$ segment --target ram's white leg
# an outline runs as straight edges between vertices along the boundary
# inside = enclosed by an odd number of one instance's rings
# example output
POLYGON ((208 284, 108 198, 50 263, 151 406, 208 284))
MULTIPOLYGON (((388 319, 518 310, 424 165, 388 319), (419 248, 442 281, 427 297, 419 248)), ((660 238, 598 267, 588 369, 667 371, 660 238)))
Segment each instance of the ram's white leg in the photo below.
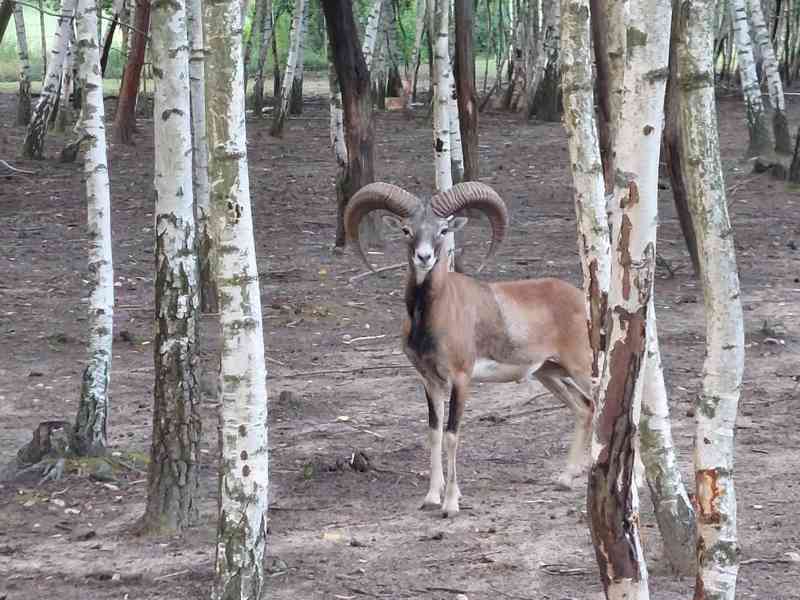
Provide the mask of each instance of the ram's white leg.
POLYGON ((453 516, 459 512, 459 500, 461 495, 457 480, 456 464, 460 433, 460 424, 463 413, 468 391, 468 379, 459 376, 454 382, 451 392, 446 438, 446 445, 448 465, 445 495, 442 511, 444 517, 453 516))
POLYGON ((428 406, 430 458, 430 478, 428 491, 421 509, 438 508, 441 504, 441 500, 445 485, 442 463, 442 446, 443 430, 444 394, 437 390, 430 390, 426 387, 425 392, 428 406))
POLYGON ((447 481, 445 491, 445 498, 442 507, 443 517, 453 516, 459 512, 459 508, 460 490, 457 482, 456 465, 456 458, 459 441, 459 434, 448 430, 446 434, 446 445, 448 465, 447 474, 447 481))

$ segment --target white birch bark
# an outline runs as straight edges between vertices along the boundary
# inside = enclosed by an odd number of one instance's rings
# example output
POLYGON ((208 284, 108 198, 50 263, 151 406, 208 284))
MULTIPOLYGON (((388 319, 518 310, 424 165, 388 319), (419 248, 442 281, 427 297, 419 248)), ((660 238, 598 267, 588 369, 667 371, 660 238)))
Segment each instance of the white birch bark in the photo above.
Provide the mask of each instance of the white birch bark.
POLYGON ((67 48, 62 70, 60 89, 58 112, 56 116, 56 131, 64 132, 73 118, 73 113, 70 99, 74 90, 74 75, 76 59, 76 54, 75 50, 76 40, 73 38, 67 48))
POLYGON ((382 8, 383 3, 382 0, 375 0, 369 15, 364 34, 364 40, 362 44, 362 51, 366 64, 368 70, 372 71, 372 63, 373 57, 378 40, 378 33, 381 20, 382 8))
MULTIPOLYGON (((432 4, 430 30, 434 36, 434 66, 433 97, 434 160, 436 189, 440 192, 449 190, 453 185, 451 166, 451 129, 452 125, 449 110, 449 103, 451 71, 448 40, 449 28, 449 0, 431 0, 432 4)), ((454 236, 449 232, 445 237, 444 248, 447 252, 448 260, 448 270, 454 271, 454 236)))
POLYGON ((342 169, 346 167, 347 161, 347 149, 345 137, 341 90, 340 91, 335 65, 330 55, 332 51, 329 46, 329 96, 330 118, 330 134, 331 144, 338 166, 342 169))
POLYGON ((286 67, 282 84, 281 93, 270 134, 278 137, 282 136, 284 124, 288 110, 291 90, 294 80, 300 41, 302 34, 302 20, 305 9, 306 0, 295 0, 293 17, 291 25, 289 48, 286 67))
POLYGON ((661 534, 665 553, 673 569, 683 575, 694 575, 696 571, 696 559, 694 552, 696 541, 695 514, 683 482, 672 437, 667 393, 664 378, 659 345, 654 301, 652 295, 648 309, 647 354, 640 426, 640 442, 642 461, 646 470, 646 478, 654 505, 654 510, 661 534))
POLYGON ((743 319, 733 233, 728 215, 720 155, 714 94, 713 45, 713 1, 695 0, 686 4, 682 13, 684 32, 678 47, 678 69, 681 94, 681 159, 686 178, 687 194, 697 238, 705 300, 706 324, 706 355, 703 371, 703 389, 696 403, 695 471, 696 483, 698 571, 695 598, 699 600, 734 600, 740 553, 737 540, 736 501, 733 478, 735 425, 744 365, 743 319))
MULTIPOLYGON (((48 71, 48 56, 46 40, 46 33, 43 0, 38 0, 38 7, 40 27, 40 39, 42 59, 42 88, 45 87, 44 83, 46 80, 46 74, 48 71)), ((62 5, 62 11, 63 9, 63 3, 62 5)))
POLYGON ((150 47, 154 84, 154 186, 156 194, 155 209, 155 342, 154 363, 155 373, 153 423, 144 526, 151 532, 178 532, 191 525, 197 519, 198 509, 195 500, 198 484, 200 422, 198 393, 194 370, 196 360, 196 316, 199 306, 197 257, 195 251, 195 222, 194 218, 189 51, 185 1, 173 0, 169 2, 154 2, 152 6, 150 33, 150 47))
POLYGON ((76 0, 63 0, 57 27, 54 36, 51 54, 39 99, 28 127, 23 145, 23 155, 27 158, 41 158, 43 154, 45 136, 49 119, 57 99, 66 50, 71 39, 72 23, 72 17, 75 10, 76 0))
POLYGON ((605 350, 603 343, 607 332, 605 326, 611 271, 609 231, 603 173, 594 108, 594 97, 589 10, 589 0, 562 0, 561 11, 563 17, 560 24, 562 45, 562 80, 564 111, 563 120, 567 134, 571 169, 575 190, 575 206, 578 228, 578 244, 583 274, 583 287, 587 300, 587 319, 590 343, 593 352, 592 379, 595 397, 604 366, 605 350))
MULTIPOLYGON (((83 373, 81 394, 75 428, 76 452, 80 454, 100 454, 107 447, 108 391, 112 356, 114 290, 110 216, 110 196, 102 82, 96 22, 96 5, 94 0, 79 0, 77 8, 77 46, 80 77, 84 82, 81 116, 80 135, 83 139, 84 157, 84 171, 88 212, 89 265, 87 279, 89 283, 89 353, 87 365, 83 373)), ((59 62, 55 51, 60 43, 56 40, 50 66, 59 62)))
POLYGON ((202 0, 189 0, 186 7, 190 49, 189 62, 189 84, 191 107, 194 213, 197 237, 200 298, 201 311, 207 313, 216 313, 218 308, 216 283, 213 271, 213 256, 214 246, 211 228, 210 187, 208 172, 208 148, 205 97, 205 50, 203 38, 202 0))
POLYGON ((25 126, 29 123, 31 115, 31 100, 30 89, 31 85, 30 72, 30 64, 27 37, 24 19, 23 8, 21 4, 16 3, 14 7, 14 13, 19 63, 19 79, 17 113, 16 123, 21 126, 25 126))
POLYGON ((741 79, 746 111, 746 117, 749 134, 749 146, 746 154, 751 157, 769 153, 772 148, 769 129, 766 122, 766 115, 761 95, 760 85, 757 77, 746 7, 745 0, 729 0, 737 52, 739 71, 741 79))
POLYGON ((465 169, 464 164, 463 150, 461 140, 459 113, 455 80, 451 63, 448 86, 449 90, 448 103, 448 111, 450 134, 451 168, 452 179, 454 184, 464 181, 464 173, 465 169))
POLYGON ((238 0, 206 3, 204 11, 206 58, 206 96, 212 216, 216 241, 225 251, 216 254, 222 336, 220 387, 221 391, 221 437, 220 490, 215 584, 213 598, 250 600, 261 598, 264 586, 263 564, 266 547, 266 530, 268 499, 268 468, 266 375, 261 306, 247 163, 242 44, 242 13, 238 0))
POLYGON ((773 116, 773 131, 775 139, 775 149, 780 153, 790 154, 792 150, 792 144, 785 112, 785 102, 783 86, 774 50, 772 46, 768 29, 765 22, 760 0, 748 0, 748 4, 752 21, 755 40, 763 58, 763 69, 767 79, 769 96, 775 112, 773 116))
POLYGON ((639 531, 639 497, 634 475, 634 466, 637 453, 636 435, 641 411, 641 398, 645 375, 648 311, 654 277, 659 157, 668 60, 671 4, 668 0, 647 0, 628 5, 626 23, 627 37, 620 126, 616 146, 616 183, 611 208, 617 215, 611 219, 613 255, 606 321, 608 350, 597 397, 593 424, 589 497, 593 538, 606 596, 610 599, 649 599, 646 568, 639 531))
POLYGON ((261 116, 263 104, 264 78, 265 67, 268 55, 271 45, 274 26, 274 20, 272 0, 264 0, 264 12, 262 24, 261 42, 257 64, 256 79, 254 85, 254 96, 253 105, 257 116, 261 116))

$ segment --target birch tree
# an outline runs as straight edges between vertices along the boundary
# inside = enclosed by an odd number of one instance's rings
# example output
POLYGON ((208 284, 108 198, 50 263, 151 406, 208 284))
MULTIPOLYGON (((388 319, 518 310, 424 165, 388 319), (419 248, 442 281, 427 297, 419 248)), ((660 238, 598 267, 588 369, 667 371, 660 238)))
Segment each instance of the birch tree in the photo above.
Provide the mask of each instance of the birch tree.
POLYGON ((56 30, 54 36, 50 59, 38 101, 28 126, 23 144, 23 156, 27 158, 43 158, 44 142, 49 120, 58 98, 60 80, 67 48, 70 41, 72 29, 72 19, 76 4, 76 0, 63 0, 56 30))
POLYGON ((262 117, 264 85, 264 79, 266 62, 272 39, 274 24, 274 20, 272 0, 264 0, 263 19, 261 26, 261 43, 257 63, 256 76, 253 91, 253 107, 256 116, 262 117))
POLYGON ((748 0, 748 4, 752 21, 755 40, 763 59, 763 69, 767 79, 769 95, 774 111, 773 116, 773 131, 775 139, 775 150, 788 155, 792 152, 792 143, 785 111, 785 101, 782 82, 775 54, 765 21, 760 0, 748 0))
MULTIPOLYGON (((433 130, 434 152, 435 181, 437 192, 448 191, 453 185, 451 166, 451 129, 453 125, 450 112, 451 80, 449 49, 449 0, 430 0, 432 4, 430 30, 434 38, 434 77, 432 82, 433 92, 433 130)), ((447 252, 448 260, 448 270, 454 271, 454 237, 452 232, 445 236, 444 248, 447 252)))
POLYGON ((198 486, 199 441, 201 428, 197 387, 194 371, 196 361, 196 315, 198 307, 198 265, 195 250, 195 236, 189 59, 186 6, 181 0, 156 0, 152 5, 151 52, 154 80, 154 114, 159 115, 154 121, 155 163, 154 167, 155 209, 155 280, 154 403, 147 500, 143 521, 144 528, 150 532, 179 532, 193 523, 199 514, 195 499, 198 486))
POLYGON ((416 100, 418 76, 419 69, 421 65, 422 53, 422 39, 429 19, 428 11, 429 9, 428 0, 417 0, 416 7, 414 44, 412 53, 413 69, 413 79, 411 87, 412 100, 416 100))
POLYGON ((58 108, 55 118, 55 130, 59 132, 65 132, 72 122, 74 117, 72 109, 71 100, 75 85, 74 74, 75 76, 75 65, 77 61, 77 57, 75 49, 76 40, 73 38, 67 48, 62 70, 58 108))
POLYGON ((289 51, 280 96, 278 100, 270 133, 273 137, 282 137, 289 104, 291 88, 294 81, 294 77, 303 29, 302 22, 306 0, 295 0, 293 16, 290 33, 289 51))
POLYGON ((203 313, 216 313, 218 309, 216 281, 213 271, 213 260, 214 245, 210 220, 210 195, 208 173, 208 149, 205 98, 205 52, 203 36, 202 0, 189 0, 186 6, 189 35, 189 88, 191 107, 192 150, 193 166, 193 192, 195 208, 196 240, 199 282, 200 308, 203 313))
POLYGON ((290 93, 289 112, 293 115, 298 115, 302 114, 303 104, 303 85, 305 54, 305 47, 308 29, 309 9, 310 3, 306 0, 302 15, 297 49, 296 66, 294 72, 294 78, 291 87, 290 93))
POLYGON ((14 0, 3 0, 0 3, 0 42, 1 44, 6 30, 15 9, 15 4, 14 0))
POLYGON ((728 0, 732 18, 740 74, 746 112, 746 118, 749 135, 749 145, 746 153, 750 157, 768 154, 772 148, 772 143, 764 106, 761 95, 761 89, 757 76, 749 25, 747 17, 745 0, 728 0))
POLYGON ((215 236, 222 251, 216 253, 216 268, 219 291, 222 340, 220 384, 221 394, 221 413, 220 432, 221 446, 219 512, 214 590, 212 597, 218 600, 261 599, 264 583, 263 561, 265 556, 268 497, 268 469, 266 373, 260 295, 248 177, 243 76, 242 12, 239 0, 218 0, 205 3, 206 95, 212 218, 215 236))
POLYGON ((703 368, 703 389, 696 402, 695 470, 698 534, 697 549, 698 571, 694 597, 698 600, 734 600, 739 561, 739 549, 737 539, 736 500, 733 477, 735 424, 742 381, 744 361, 743 317, 733 235, 727 209, 720 156, 714 95, 713 30, 714 4, 708 0, 690 0, 685 2, 681 13, 685 35, 679 43, 679 80, 683 94, 681 98, 682 160, 686 175, 688 199, 692 211, 699 251, 706 312, 706 355, 703 368))
POLYGON ((332 45, 328 42, 329 78, 330 137, 331 145, 338 168, 335 183, 337 199, 337 206, 342 207, 346 205, 345 197, 346 193, 345 187, 347 172, 348 158, 344 127, 344 116, 342 106, 342 97, 335 65, 332 45))
POLYGON ((362 47, 362 51, 368 70, 372 71, 372 65, 373 57, 378 40, 378 35, 382 12, 383 0, 374 0, 364 31, 364 39, 362 47))
MULTIPOLYGON (((110 198, 104 118, 103 92, 97 32, 97 6, 94 0, 79 0, 77 8, 77 44, 79 75, 84 82, 79 137, 83 138, 85 187, 88 213, 89 265, 87 278, 89 282, 89 353, 87 365, 83 372, 81 393, 74 430, 75 450, 78 454, 102 455, 107 445, 107 426, 109 407, 108 390, 112 356, 114 288, 110 217, 110 198)), ((59 44, 57 39, 51 59, 51 66, 58 62, 55 51, 59 44)))
POLYGON ((14 13, 19 63, 19 80, 16 124, 20 126, 27 126, 31 118, 30 65, 27 37, 24 20, 23 7, 19 2, 14 4, 14 13))
MULTIPOLYGON (((608 598, 645 599, 649 597, 647 575, 638 526, 639 499, 633 471, 637 452, 636 443, 646 362, 648 311, 654 278, 658 169, 668 57, 671 4, 668 0, 649 0, 629 5, 626 18, 627 40, 620 123, 616 148, 616 181, 611 203, 612 259, 607 311, 600 327, 606 327, 607 352, 597 394, 592 437, 592 461, 587 498, 592 534, 603 585, 608 598)), ((580 13, 588 13, 588 3, 580 13)))

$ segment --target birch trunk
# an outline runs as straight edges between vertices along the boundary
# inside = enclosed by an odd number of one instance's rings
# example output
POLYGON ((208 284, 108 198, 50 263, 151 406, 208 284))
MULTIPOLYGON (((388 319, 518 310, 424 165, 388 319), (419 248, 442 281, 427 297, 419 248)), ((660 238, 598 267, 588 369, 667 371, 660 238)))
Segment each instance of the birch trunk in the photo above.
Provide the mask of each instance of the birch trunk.
POLYGON ((200 310, 204 313, 218 313, 218 303, 216 279, 213 269, 214 257, 214 244, 212 232, 210 202, 210 186, 208 172, 209 153, 207 135, 205 96, 205 50, 203 36, 202 0, 189 0, 186 7, 190 52, 188 65, 191 109, 193 173, 194 214, 196 229, 196 240, 199 282, 200 310))
POLYGON ((14 12, 19 62, 19 81, 16 124, 19 126, 27 126, 31 118, 30 65, 27 38, 22 5, 17 2, 14 6, 14 12))
POLYGON ((216 270, 219 289, 222 342, 220 383, 221 395, 221 446, 219 511, 215 584, 212 596, 215 600, 260 599, 264 586, 263 564, 265 555, 268 494, 267 397, 265 383, 266 374, 259 281, 256 260, 247 161, 242 44, 242 12, 238 0, 219 0, 206 3, 204 12, 206 59, 206 94, 212 221, 217 243, 227 251, 216 253, 216 270))
POLYGON ((298 41, 296 65, 293 82, 291 87, 290 104, 289 112, 293 115, 298 115, 302 114, 303 106, 303 88, 304 66, 305 57, 304 53, 307 34, 309 13, 309 2, 306 1, 304 7, 301 23, 301 29, 298 41))
POLYGON ((362 51, 368 70, 372 71, 372 63, 373 57, 378 40, 378 36, 379 26, 381 22, 382 6, 382 0, 375 0, 372 8, 368 17, 367 23, 365 27, 364 39, 362 47, 362 51))
POLYGON ((746 111, 746 117, 749 134, 749 145, 746 156, 751 157, 767 154, 771 151, 772 145, 764 107, 762 100, 760 85, 757 77, 749 26, 746 9, 745 0, 728 0, 732 17, 738 59, 739 71, 741 79, 746 111))
MULTIPOLYGON (((434 160, 436 189, 440 192, 449 190, 453 185, 451 166, 451 130, 453 123, 449 110, 451 83, 449 48, 449 0, 431 0, 432 4, 430 29, 434 38, 434 77, 432 82, 433 90, 433 116, 434 160)), ((449 232, 445 237, 444 248, 447 252, 449 272, 454 270, 454 236, 449 232)))
MULTIPOLYGON (((346 205, 346 191, 348 160, 348 156, 344 126, 344 115, 342 105, 342 97, 335 65, 334 51, 332 45, 328 42, 329 80, 330 134, 331 145, 338 167, 335 182, 338 212, 337 219, 337 228, 343 228, 342 224, 346 205)), ((337 231, 337 241, 340 236, 344 237, 345 231, 337 231)))
POLYGON ((414 103, 417 99, 417 92, 418 74, 421 63, 422 54, 421 52, 423 35, 426 29, 426 25, 429 21, 427 13, 428 9, 428 0, 417 0, 415 20, 415 36, 412 59, 413 59, 413 79, 411 87, 411 96, 414 103))
POLYGON ((181 0, 153 3, 150 47, 154 79, 154 114, 161 117, 154 120, 155 172, 155 330, 154 353, 155 383, 147 502, 142 524, 149 533, 177 533, 196 522, 198 514, 195 498, 198 486, 199 444, 201 422, 194 368, 196 361, 196 313, 199 305, 192 175, 192 146, 189 77, 189 49, 187 45, 186 6, 181 0))
POLYGON ((760 50, 763 60, 763 68, 768 84, 769 96, 774 110, 773 119, 773 131, 775 139, 775 150, 781 153, 790 154, 792 150, 792 144, 785 112, 785 101, 782 83, 778 65, 764 18, 760 0, 748 0, 756 44, 760 50))
POLYGON ((58 97, 59 87, 66 51, 71 38, 72 26, 72 18, 76 4, 76 0, 63 0, 57 27, 54 36, 51 56, 37 105, 29 123, 23 145, 23 156, 27 158, 43 158, 44 140, 49 120, 58 97))
POLYGON ((642 459, 646 472, 646 479, 662 539, 665 554, 673 571, 682 575, 689 576, 696 574, 696 558, 693 552, 696 542, 695 514, 683 482, 672 437, 667 393, 664 378, 659 345, 654 301, 651 295, 648 311, 647 354, 640 426, 640 443, 642 459))
POLYGON ((74 38, 69 45, 64 60, 60 88, 58 111, 55 117, 55 130, 59 132, 65 132, 74 118, 71 103, 75 83, 74 79, 76 58, 76 53, 75 49, 76 41, 74 38))
MULTIPOLYGON (((112 7, 113 17, 106 31, 104 38, 101 55, 101 74, 105 76, 108 58, 113 44, 114 35, 118 24, 121 20, 127 26, 127 19, 122 15, 125 11, 125 0, 114 0, 112 7)), ((123 30, 126 28, 123 25, 123 30)))
POLYGON ((40 27, 41 52, 42 56, 42 81, 43 83, 42 88, 44 88, 44 83, 48 69, 48 61, 47 57, 48 55, 46 41, 46 33, 43 0, 38 0, 38 7, 40 27))
POLYGON ((606 320, 611 271, 609 233, 602 164, 595 120, 591 57, 588 50, 591 46, 588 0, 561 0, 562 79, 564 114, 564 125, 567 133, 571 169, 575 190, 575 205, 578 227, 578 244, 583 274, 583 287, 587 300, 587 322, 593 359, 592 364, 593 397, 596 397, 605 358, 606 320))
POLYGON ((282 137, 289 104, 290 94, 293 83, 299 49, 299 45, 302 35, 302 21, 306 0, 295 0, 293 17, 291 26, 289 48, 286 67, 280 94, 275 111, 273 122, 270 131, 270 135, 276 137, 282 137))
POLYGON ((649 599, 646 568, 639 532, 639 502, 634 473, 642 391, 645 378, 648 312, 654 278, 659 156, 668 61, 671 2, 663 0, 648 0, 629 4, 625 24, 628 39, 623 85, 621 116, 616 148, 616 183, 611 206, 613 255, 607 313, 603 324, 607 329, 607 353, 596 400, 592 439, 592 461, 587 498, 592 534, 604 589, 608 598, 649 599))
POLYGON ((448 93, 448 111, 450 135, 451 173, 453 184, 463 182, 465 170, 463 150, 462 145, 456 83, 453 73, 452 67, 449 68, 448 93))
POLYGON ((560 63, 559 56, 560 49, 559 30, 560 13, 558 0, 548 0, 544 12, 545 21, 542 54, 547 59, 541 70, 536 76, 538 80, 535 89, 532 110, 539 119, 550 121, 560 121, 561 108, 559 78, 560 63))
POLYGON ((262 117, 264 91, 264 72, 268 54, 272 40, 274 25, 274 18, 273 13, 272 0, 263 0, 264 2, 262 29, 260 46, 253 92, 253 102, 254 112, 257 117, 262 117))
POLYGON ((743 318, 733 236, 728 215, 720 155, 714 95, 714 71, 712 59, 713 27, 713 1, 693 0, 685 3, 681 14, 685 34, 679 46, 679 78, 681 90, 682 160, 687 182, 688 197, 698 242, 706 312, 706 355, 703 372, 703 389, 696 403, 695 471, 698 535, 697 548, 698 572, 694 596, 696 600, 734 600, 740 550, 737 542, 736 501, 733 478, 735 424, 744 366, 743 318))
MULTIPOLYGON (((112 357, 114 288, 110 217, 110 194, 108 173, 102 80, 100 72, 96 22, 96 5, 94 0, 80 0, 77 7, 77 47, 80 76, 84 81, 80 130, 84 152, 84 172, 88 210, 89 265, 87 278, 89 282, 89 353, 87 365, 83 373, 81 394, 74 431, 75 452, 80 455, 95 455, 103 453, 107 445, 108 391, 112 357)), ((55 50, 59 45, 55 42, 51 65, 58 63, 55 50)))
POLYGON ((14 12, 15 6, 14 0, 3 0, 0 3, 0 43, 2 43, 6 29, 14 12))

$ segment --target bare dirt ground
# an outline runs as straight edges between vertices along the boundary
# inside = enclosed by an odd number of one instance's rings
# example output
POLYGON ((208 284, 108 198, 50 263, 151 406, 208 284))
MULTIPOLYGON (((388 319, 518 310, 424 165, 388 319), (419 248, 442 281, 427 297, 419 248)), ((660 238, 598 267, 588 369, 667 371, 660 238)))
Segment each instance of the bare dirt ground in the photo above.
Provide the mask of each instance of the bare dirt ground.
MULTIPOLYGON (((600 586, 586 522, 584 490, 557 491, 551 483, 563 465, 572 426, 568 411, 540 389, 513 385, 479 385, 467 407, 459 467, 464 511, 451 521, 418 509, 427 487, 426 408, 418 379, 399 350, 403 276, 401 270, 348 283, 363 267, 352 253, 334 255, 334 163, 329 147, 326 103, 311 99, 301 117, 291 119, 283 141, 268 137, 268 121, 248 120, 250 169, 268 354, 269 366, 271 488, 270 492, 269 597, 277 599, 454 598, 459 592, 475 598, 558 600, 597 598, 600 586), (346 465, 355 450, 367 454, 372 468, 360 473, 346 465)), ((111 481, 92 481, 89 464, 57 482, 0 484, 0 599, 183 599, 207 597, 212 579, 216 512, 216 408, 213 398, 204 402, 201 523, 181 538, 141 539, 129 532, 144 506, 143 460, 148 451, 152 384, 152 122, 142 118, 136 147, 110 146, 116 297, 110 445, 123 458, 111 481)), ((796 510, 800 448, 798 404, 800 365, 800 195, 740 160, 746 134, 741 100, 729 97, 721 102, 721 139, 742 280, 748 355, 737 437, 737 488, 742 557, 739 598, 800 599, 800 563, 789 560, 800 548, 796 510)), ((0 177, 0 463, 11 459, 39 421, 74 418, 85 354, 85 218, 79 165, 16 160, 24 131, 5 124, 0 131, 0 157, 37 174, 0 177)), ((510 237, 482 278, 507 279, 547 275, 580 283, 565 136, 559 124, 525 123, 515 116, 491 112, 480 119, 482 180, 495 186, 512 208, 510 237)), ((693 277, 667 190, 662 193, 659 253, 678 269, 673 277, 659 268, 657 310, 674 426, 684 476, 691 485, 692 403, 700 387, 704 339, 702 291, 693 277)), ((413 122, 396 113, 377 115, 377 175, 419 193, 430 193, 433 180, 430 127, 421 109, 413 122)), ((643 530, 654 598, 690 598, 693 582, 672 577, 663 558, 646 490, 642 500, 643 530)), ((214 369, 213 317, 203 320, 203 381, 208 388, 214 369)), ((14 96, 1 95, 0 123, 13 123, 14 96)), ((378 260, 387 265, 403 260, 397 239, 378 260)), ((483 225, 468 227, 468 240, 475 246, 489 238, 483 225)), ((48 154, 57 155, 65 140, 50 136, 48 154)), ((800 104, 789 106, 795 128, 800 120, 800 104)), ((478 251, 473 246, 467 258, 474 268, 478 251)))

